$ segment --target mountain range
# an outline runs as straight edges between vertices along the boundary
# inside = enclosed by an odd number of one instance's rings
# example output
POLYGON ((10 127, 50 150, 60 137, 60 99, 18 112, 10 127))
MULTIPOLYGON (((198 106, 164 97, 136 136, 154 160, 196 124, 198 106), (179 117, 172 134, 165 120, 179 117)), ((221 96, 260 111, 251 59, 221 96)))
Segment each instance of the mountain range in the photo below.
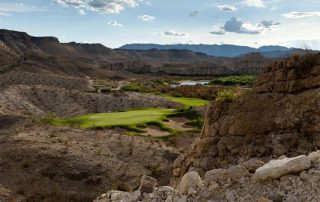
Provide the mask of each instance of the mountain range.
POLYGON ((170 45, 148 44, 143 44, 136 43, 132 44, 126 44, 118 49, 133 50, 151 50, 149 49, 166 50, 174 49, 183 50, 181 49, 197 52, 203 53, 211 56, 222 57, 238 57, 250 53, 257 52, 268 58, 273 58, 286 57, 291 55, 296 52, 303 51, 302 49, 293 48, 289 48, 282 46, 275 45, 269 46, 263 46, 259 48, 255 48, 247 46, 230 45, 226 44, 222 45, 194 44, 174 44, 170 45))

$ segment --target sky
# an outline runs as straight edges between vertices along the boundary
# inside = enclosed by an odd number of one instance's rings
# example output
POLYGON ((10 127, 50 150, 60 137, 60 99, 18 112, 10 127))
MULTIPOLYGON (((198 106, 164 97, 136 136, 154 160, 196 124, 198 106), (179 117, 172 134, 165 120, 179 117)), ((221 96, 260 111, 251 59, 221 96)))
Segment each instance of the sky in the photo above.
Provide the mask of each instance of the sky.
POLYGON ((320 0, 0 0, 0 28, 27 32, 29 34, 35 36, 55 36, 62 42, 101 43, 111 48, 116 48, 128 43, 187 44, 231 44, 258 47, 265 45, 279 45, 302 48, 320 49, 320 0))

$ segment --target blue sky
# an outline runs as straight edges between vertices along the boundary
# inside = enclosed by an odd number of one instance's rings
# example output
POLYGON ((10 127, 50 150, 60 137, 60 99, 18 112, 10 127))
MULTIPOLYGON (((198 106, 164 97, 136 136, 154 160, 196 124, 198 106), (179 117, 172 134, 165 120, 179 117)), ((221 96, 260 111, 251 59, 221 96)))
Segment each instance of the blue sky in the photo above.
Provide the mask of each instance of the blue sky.
POLYGON ((320 49, 320 0, 185 0, 0 0, 0 28, 24 31, 36 36, 57 36, 61 42, 68 42, 72 41, 90 43, 101 43, 111 48, 115 48, 128 43, 156 43, 163 44, 180 43, 197 44, 201 43, 208 44, 232 44, 253 46, 272 45, 278 45, 293 46, 303 48, 307 46, 314 49, 320 49))

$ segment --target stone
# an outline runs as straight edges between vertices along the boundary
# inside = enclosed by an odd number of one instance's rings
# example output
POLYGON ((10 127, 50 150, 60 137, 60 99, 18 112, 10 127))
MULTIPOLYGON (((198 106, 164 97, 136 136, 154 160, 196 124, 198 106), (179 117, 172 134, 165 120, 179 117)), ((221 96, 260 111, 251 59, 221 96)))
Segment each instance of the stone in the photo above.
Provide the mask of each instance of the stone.
POLYGON ((265 164, 264 162, 258 159, 254 158, 253 158, 251 159, 250 159, 246 161, 241 162, 240 165, 244 167, 250 172, 255 172, 257 169, 265 164))
POLYGON ((178 199, 177 202, 187 202, 187 196, 184 195, 178 199))
POLYGON ((140 200, 141 196, 141 191, 139 190, 137 190, 135 191, 129 195, 129 200, 130 202, 134 202, 140 200))
POLYGON ((263 197, 262 197, 258 199, 258 202, 273 202, 273 201, 263 197))
POLYGON ((198 173, 194 171, 192 171, 187 173, 182 177, 182 178, 176 189, 178 193, 180 193, 182 195, 187 194, 190 188, 192 187, 196 189, 202 185, 202 181, 198 173))
POLYGON ((168 186, 162 186, 158 188, 158 191, 161 192, 173 192, 174 190, 172 187, 168 186))
POLYGON ((141 183, 139 187, 139 190, 144 193, 152 193, 157 183, 157 180, 155 178, 148 176, 144 175, 141 180, 141 183))
POLYGON ((273 192, 269 194, 268 198, 274 202, 282 202, 284 197, 283 194, 282 194, 278 192, 273 192))
POLYGON ((232 202, 236 201, 236 199, 235 195, 232 191, 228 190, 225 192, 226 201, 227 199, 228 202, 232 202))
POLYGON ((107 193, 107 198, 108 198, 112 201, 130 201, 128 200, 129 198, 129 194, 128 192, 118 191, 111 191, 107 193))
POLYGON ((197 193, 197 191, 192 187, 190 187, 188 191, 188 195, 192 195, 197 193))
POLYGON ((292 195, 288 195, 286 199, 286 201, 291 202, 299 202, 302 200, 299 200, 296 196, 292 195))
POLYGON ((257 169, 254 175, 254 178, 258 180, 264 180, 268 178, 276 179, 288 174, 294 173, 298 173, 304 170, 306 170, 311 167, 311 162, 309 158, 304 155, 302 155, 297 157, 291 158, 287 158, 279 160, 272 160, 268 163, 261 167, 257 169))
POLYGON ((168 195, 165 201, 166 202, 173 202, 173 196, 172 195, 168 195))
POLYGON ((310 159, 312 163, 320 163, 320 150, 313 152, 308 155, 308 156, 310 159))
POLYGON ((274 192, 270 193, 268 198, 272 201, 275 202, 282 202, 283 200, 283 195, 281 193, 277 192, 274 192))
POLYGON ((217 169, 206 172, 204 179, 204 183, 205 185, 209 185, 213 183, 213 182, 224 181, 229 179, 233 180, 243 178, 241 177, 249 176, 249 171, 248 173, 247 169, 242 166, 236 165, 238 166, 233 166, 227 169, 217 169))

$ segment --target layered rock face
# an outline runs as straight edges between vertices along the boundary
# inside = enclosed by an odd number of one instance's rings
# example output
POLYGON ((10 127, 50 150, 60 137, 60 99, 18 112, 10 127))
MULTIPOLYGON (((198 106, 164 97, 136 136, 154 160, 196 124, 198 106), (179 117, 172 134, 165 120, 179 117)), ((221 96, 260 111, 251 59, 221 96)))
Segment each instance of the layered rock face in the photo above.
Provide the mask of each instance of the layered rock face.
POLYGON ((314 54, 301 57, 295 56, 288 60, 277 62, 264 66, 262 69, 252 93, 232 102, 213 102, 209 108, 202 134, 200 139, 196 140, 187 155, 183 156, 176 161, 174 175, 179 178, 188 171, 197 170, 203 175, 205 171, 233 164, 237 164, 245 161, 253 157, 263 161, 266 161, 273 157, 284 155, 294 156, 306 153, 320 147, 320 54, 314 54))

